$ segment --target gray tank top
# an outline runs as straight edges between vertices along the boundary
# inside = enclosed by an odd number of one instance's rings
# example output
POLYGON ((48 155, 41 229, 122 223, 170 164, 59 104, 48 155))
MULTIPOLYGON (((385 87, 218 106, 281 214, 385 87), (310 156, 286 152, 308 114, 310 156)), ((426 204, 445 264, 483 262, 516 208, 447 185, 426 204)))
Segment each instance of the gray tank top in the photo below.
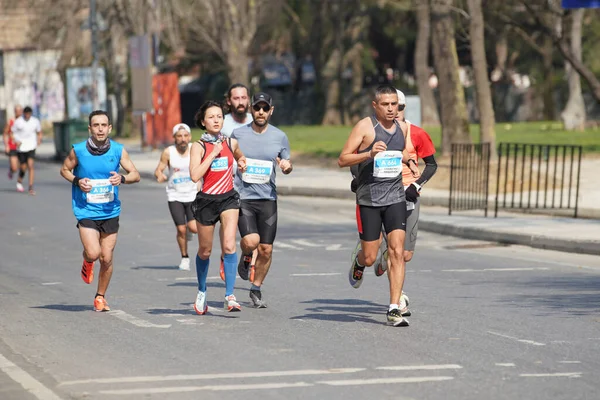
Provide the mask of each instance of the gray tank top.
MULTIPOLYGON (((402 165, 400 162, 399 169, 400 173, 394 177, 378 177, 374 176, 375 164, 374 159, 370 159, 359 164, 356 173, 358 185, 356 195, 358 205, 379 207, 399 203, 405 201, 405 195, 402 182, 402 165)), ((403 132, 397 121, 394 121, 395 131, 394 133, 387 132, 374 116, 370 116, 375 133, 374 141, 365 149, 357 152, 362 153, 368 152, 372 149, 374 142, 383 141, 387 146, 387 151, 397 151, 401 152, 405 147, 405 140, 403 132)), ((392 165, 397 164, 397 160, 391 159, 384 165, 392 165)))

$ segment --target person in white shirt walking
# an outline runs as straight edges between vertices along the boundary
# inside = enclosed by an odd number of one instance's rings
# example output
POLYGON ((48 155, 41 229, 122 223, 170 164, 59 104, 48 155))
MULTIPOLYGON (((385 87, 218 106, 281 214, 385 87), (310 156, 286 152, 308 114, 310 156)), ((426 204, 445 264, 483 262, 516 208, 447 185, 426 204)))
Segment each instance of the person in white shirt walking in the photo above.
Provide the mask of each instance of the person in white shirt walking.
POLYGON ((173 126, 173 136, 175 144, 168 147, 163 151, 155 173, 158 183, 167 182, 166 189, 169 209, 177 230, 176 238, 181 254, 181 261, 179 265, 179 270, 190 271, 190 261, 188 253, 186 236, 188 232, 197 233, 197 227, 191 206, 196 197, 198 190, 198 185, 191 180, 189 167, 190 163, 191 133, 190 127, 186 124, 181 123, 173 126), (163 173, 168 166, 168 176, 163 173))
POLYGON ((37 118, 32 116, 32 108, 28 106, 23 109, 23 115, 15 120, 10 132, 11 138, 17 146, 17 155, 20 165, 19 173, 16 186, 18 192, 24 192, 24 188, 22 183, 26 172, 29 171, 29 195, 35 195, 34 184, 35 173, 34 169, 35 149, 41 144, 42 138, 42 131, 40 122, 37 118))

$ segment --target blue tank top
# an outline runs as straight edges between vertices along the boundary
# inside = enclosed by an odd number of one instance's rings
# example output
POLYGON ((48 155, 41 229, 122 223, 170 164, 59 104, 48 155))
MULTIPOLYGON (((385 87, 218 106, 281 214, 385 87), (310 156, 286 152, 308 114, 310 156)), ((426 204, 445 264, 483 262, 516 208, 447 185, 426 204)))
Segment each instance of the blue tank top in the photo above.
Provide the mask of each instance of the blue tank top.
POLYGON ((82 219, 101 220, 114 218, 120 216, 121 205, 118 196, 118 192, 119 186, 112 186, 108 181, 111 171, 119 172, 119 168, 123 145, 111 140, 110 144, 110 148, 105 154, 99 155, 93 155, 87 150, 86 141, 73 145, 73 147, 78 163, 73 172, 75 176, 82 178, 89 178, 92 182, 93 187, 90 193, 85 193, 77 186, 72 186, 72 206, 75 217, 78 221, 82 219))

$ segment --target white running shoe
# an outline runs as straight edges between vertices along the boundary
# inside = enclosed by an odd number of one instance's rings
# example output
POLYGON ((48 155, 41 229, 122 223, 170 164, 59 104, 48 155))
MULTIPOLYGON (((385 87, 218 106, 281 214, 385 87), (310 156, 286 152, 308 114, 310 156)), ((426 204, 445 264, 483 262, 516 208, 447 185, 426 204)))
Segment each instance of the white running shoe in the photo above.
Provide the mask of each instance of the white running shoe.
POLYGON ((411 312, 408 307, 409 303, 409 299, 407 295, 402 291, 399 308, 402 316, 405 317, 411 316, 411 312))
POLYGON ((19 192, 24 192, 24 188, 22 184, 23 183, 17 182, 16 185, 16 190, 19 192))
POLYGON ((195 302, 194 304, 194 308, 197 314, 202 315, 206 313, 208 309, 208 307, 206 297, 206 292, 198 291, 197 297, 195 302))
POLYGON ((181 261, 179 265, 178 269, 184 271, 189 271, 190 269, 190 261, 189 257, 182 257, 181 261))
POLYGON ((241 307, 239 303, 237 301, 235 295, 231 294, 233 295, 226 296, 225 299, 224 305, 224 309, 229 312, 236 312, 241 311, 241 307))

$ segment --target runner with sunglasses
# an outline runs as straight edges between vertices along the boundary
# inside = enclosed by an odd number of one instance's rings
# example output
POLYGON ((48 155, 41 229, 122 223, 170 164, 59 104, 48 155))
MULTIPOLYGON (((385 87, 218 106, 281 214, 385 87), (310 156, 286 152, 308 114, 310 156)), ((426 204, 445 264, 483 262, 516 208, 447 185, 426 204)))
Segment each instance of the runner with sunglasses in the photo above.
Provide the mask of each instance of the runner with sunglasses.
POLYGON ((251 98, 253 123, 233 130, 232 138, 237 140, 240 148, 247 158, 247 169, 245 173, 236 173, 235 186, 240 193, 241 205, 238 227, 242 238, 240 245, 243 253, 238 265, 238 272, 241 278, 251 281, 250 298, 255 308, 267 308, 262 298, 261 287, 268 273, 272 260, 273 245, 277 228, 277 196, 275 180, 276 174, 276 166, 280 168, 283 174, 289 174, 292 170, 289 141, 285 133, 268 123, 274 111, 271 96, 265 93, 257 93, 251 98), (257 249, 256 264, 252 265, 253 253, 257 249))

